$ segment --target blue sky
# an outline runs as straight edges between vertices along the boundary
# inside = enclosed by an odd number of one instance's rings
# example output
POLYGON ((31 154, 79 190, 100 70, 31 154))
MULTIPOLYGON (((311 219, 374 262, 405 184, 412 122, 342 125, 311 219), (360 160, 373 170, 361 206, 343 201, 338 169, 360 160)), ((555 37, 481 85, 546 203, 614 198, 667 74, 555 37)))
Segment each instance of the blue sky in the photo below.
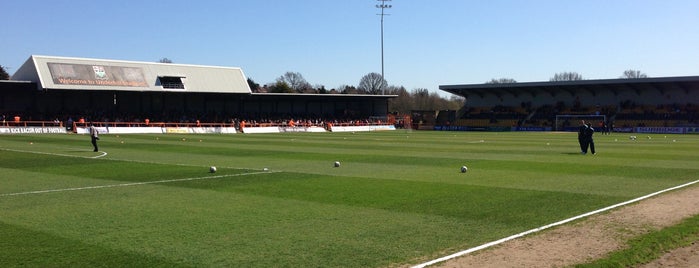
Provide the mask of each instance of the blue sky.
MULTIPOLYGON (((357 85, 362 76, 372 72, 381 73, 380 18, 376 0, 200 0, 140 1, 30 0, 4 0, 0 12, 4 21, 0 34, 0 62, 12 74, 32 55, 63 56, 153 62, 165 57, 182 64, 241 67, 247 76, 261 84, 270 83, 288 71, 301 73, 310 84, 334 88, 344 85, 357 85)), ((384 49, 385 77, 390 85, 403 86, 410 90, 423 87, 437 93, 439 84, 480 84, 495 78, 512 78, 520 82, 547 81, 558 72, 578 72, 586 79, 618 78, 627 69, 639 70, 652 77, 699 75, 699 0, 496 0, 482 1, 460 0, 393 0, 384 21, 384 49)))

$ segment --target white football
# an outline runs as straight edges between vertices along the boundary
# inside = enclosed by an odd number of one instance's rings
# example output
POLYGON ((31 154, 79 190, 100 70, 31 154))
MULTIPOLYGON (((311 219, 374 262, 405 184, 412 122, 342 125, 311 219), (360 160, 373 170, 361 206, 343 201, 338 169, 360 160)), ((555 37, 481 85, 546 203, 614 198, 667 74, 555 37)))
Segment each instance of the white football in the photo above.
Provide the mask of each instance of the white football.
POLYGON ((340 162, 339 161, 335 161, 334 163, 334 167, 340 167, 340 162))
POLYGON ((469 169, 465 166, 463 166, 462 165, 461 170, 462 173, 466 173, 468 170, 469 169))
POLYGON ((210 169, 210 173, 215 173, 217 170, 218 169, 214 166, 211 166, 210 169))

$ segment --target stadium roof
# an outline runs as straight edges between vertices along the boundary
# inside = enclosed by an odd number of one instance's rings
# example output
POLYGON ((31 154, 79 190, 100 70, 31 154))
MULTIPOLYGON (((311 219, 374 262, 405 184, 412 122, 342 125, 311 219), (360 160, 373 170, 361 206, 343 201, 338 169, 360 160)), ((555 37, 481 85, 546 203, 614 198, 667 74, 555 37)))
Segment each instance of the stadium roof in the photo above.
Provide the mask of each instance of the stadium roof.
POLYGON ((159 63, 78 58, 33 55, 20 67, 12 77, 12 80, 30 81, 36 83, 40 89, 49 90, 55 89, 68 90, 111 90, 153 92, 185 92, 208 93, 251 93, 247 80, 240 68, 159 63))
POLYGON ((634 79, 611 79, 589 80, 538 82, 487 84, 440 85, 438 89, 454 94, 466 97, 470 94, 475 94, 481 96, 491 94, 497 95, 504 94, 511 94, 516 96, 522 93, 528 93, 534 96, 541 91, 555 96, 557 92, 566 92, 573 93, 582 91, 594 95, 598 92, 604 91, 617 93, 622 90, 626 91, 630 90, 638 92, 642 92, 648 90, 656 90, 662 92, 669 90, 683 89, 687 92, 691 90, 699 90, 699 76, 685 76, 683 77, 638 78, 634 79))

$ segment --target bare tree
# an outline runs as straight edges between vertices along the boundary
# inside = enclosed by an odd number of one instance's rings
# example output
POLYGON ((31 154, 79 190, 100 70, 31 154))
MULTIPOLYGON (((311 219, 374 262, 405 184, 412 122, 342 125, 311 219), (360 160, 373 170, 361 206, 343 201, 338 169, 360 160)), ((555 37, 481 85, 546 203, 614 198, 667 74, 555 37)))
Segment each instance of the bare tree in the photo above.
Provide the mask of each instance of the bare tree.
POLYGON ((451 95, 449 100, 448 103, 448 109, 453 110, 458 110, 463 107, 466 101, 465 97, 457 95, 451 95))
POLYGON ((633 70, 629 69, 629 70, 624 71, 623 75, 620 78, 634 79, 639 78, 647 78, 648 76, 644 73, 638 70, 633 70))
POLYGON ((516 83, 518 82, 514 79, 510 78, 502 78, 496 79, 494 78, 484 84, 503 84, 512 83, 516 83))
POLYGON ((397 95, 397 98, 392 98, 388 100, 389 111, 394 112, 400 114, 409 114, 413 109, 413 99, 411 95, 405 88, 401 86, 402 87, 389 86, 386 90, 386 94, 393 95, 397 95))
POLYGON ((388 86, 386 81, 380 74, 372 72, 362 77, 359 84, 358 88, 360 91, 364 91, 370 94, 375 94, 373 95, 381 94, 386 87, 388 86))
POLYGON ((303 77, 300 73, 296 72, 286 72, 285 74, 278 78, 277 77, 277 82, 283 82, 285 83, 293 90, 300 93, 303 92, 312 87, 303 77))
POLYGON ((550 81, 568 81, 583 80, 583 76, 576 72, 561 72, 563 73, 558 73, 554 75, 555 76, 550 79, 550 81))
POLYGON ((429 90, 424 88, 417 88, 412 91, 413 101, 413 110, 435 110, 436 106, 433 98, 431 98, 429 90))

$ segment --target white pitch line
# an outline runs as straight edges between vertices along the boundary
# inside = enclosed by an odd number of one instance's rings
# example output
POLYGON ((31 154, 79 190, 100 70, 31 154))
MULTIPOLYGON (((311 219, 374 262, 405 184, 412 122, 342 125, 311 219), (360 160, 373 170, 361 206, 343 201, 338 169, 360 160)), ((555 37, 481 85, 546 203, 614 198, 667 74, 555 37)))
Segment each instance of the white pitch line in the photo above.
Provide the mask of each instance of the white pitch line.
MULTIPOLYGON (((83 156, 64 154, 54 153, 35 151, 21 150, 4 148, 0 148, 0 150, 5 151, 15 152, 24 153, 40 154, 47 155, 62 156, 66 157, 83 158, 93 158, 102 157, 100 156, 83 156)), ((106 155, 106 152, 103 152, 103 156, 106 155)))
POLYGON ((58 189, 42 190, 23 192, 14 193, 0 194, 0 197, 16 196, 23 195, 39 194, 59 192, 75 191, 97 189, 120 187, 138 186, 141 185, 156 184, 176 182, 189 181, 211 179, 218 179, 222 178, 252 175, 270 173, 275 173, 281 171, 264 171, 260 172, 255 172, 235 174, 211 176, 188 178, 176 179, 142 182, 127 183, 117 184, 103 185, 82 187, 68 188, 58 189))
POLYGON ((99 158, 103 157, 107 155, 107 152, 100 151, 101 154, 97 156, 91 157, 89 158, 99 158))
POLYGON ((699 182, 699 180, 666 189, 653 193, 634 199, 620 203, 604 208, 583 214, 567 219, 547 225, 533 229, 517 234, 494 241, 469 249, 446 256, 420 264, 413 266, 413 268, 422 268, 455 258, 468 254, 518 238, 534 233, 553 227, 558 226, 573 221, 606 211, 640 201, 666 192, 686 187, 699 182))
MULTIPOLYGON (((55 153, 35 151, 21 150, 14 149, 0 148, 0 151, 6 151, 26 153, 49 155, 78 158, 91 159, 97 159, 107 155, 107 152, 100 152, 103 154, 96 156, 84 156, 74 155, 55 153)), ((196 167, 201 165, 186 164, 180 163, 167 163, 151 161, 147 161, 128 159, 113 158, 109 158, 109 160, 114 161, 130 162, 134 163, 155 164, 168 165, 183 166, 196 167)), ((239 169, 248 170, 260 170, 262 169, 251 168, 237 167, 225 166, 225 168, 239 169)))

